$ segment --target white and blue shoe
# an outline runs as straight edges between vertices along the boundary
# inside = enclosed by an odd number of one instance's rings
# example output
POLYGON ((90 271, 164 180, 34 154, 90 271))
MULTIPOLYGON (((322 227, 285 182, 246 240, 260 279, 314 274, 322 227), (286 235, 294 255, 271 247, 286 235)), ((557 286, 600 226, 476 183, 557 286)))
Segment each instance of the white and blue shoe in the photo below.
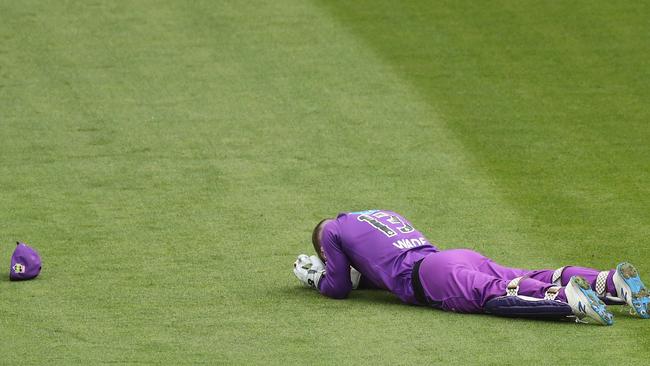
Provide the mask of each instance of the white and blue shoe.
POLYGON ((602 302, 591 288, 590 284, 582 277, 578 276, 573 276, 565 288, 565 292, 568 302, 571 307, 577 322, 589 323, 591 322, 602 325, 613 325, 613 315, 607 309, 606 305, 602 302))
POLYGON ((644 319, 650 318, 648 311, 650 304, 650 293, 644 285, 640 278, 636 269, 633 265, 627 262, 623 262, 618 265, 614 274, 613 279, 616 289, 618 297, 624 300, 631 308, 633 313, 644 319))

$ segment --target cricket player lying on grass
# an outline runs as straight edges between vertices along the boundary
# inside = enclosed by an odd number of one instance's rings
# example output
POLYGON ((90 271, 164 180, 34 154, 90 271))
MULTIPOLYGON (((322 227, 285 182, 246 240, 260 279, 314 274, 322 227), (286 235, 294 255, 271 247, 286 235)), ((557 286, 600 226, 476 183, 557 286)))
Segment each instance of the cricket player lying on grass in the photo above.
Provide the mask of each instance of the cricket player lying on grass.
POLYGON ((650 294, 643 284, 634 266, 625 262, 619 264, 615 269, 603 271, 588 268, 569 266, 551 270, 528 270, 505 267, 474 251, 465 249, 440 250, 433 245, 402 216, 394 212, 382 210, 340 213, 336 219, 324 219, 313 230, 312 241, 318 256, 300 255, 294 264, 294 273, 302 283, 331 298, 342 299, 361 283, 367 286, 390 291, 407 304, 423 305, 445 310, 464 313, 486 313, 503 316, 564 320, 569 319, 585 323, 590 322, 605 325, 613 325, 613 316, 604 304, 628 304, 631 308, 631 312, 641 318, 647 319, 650 294))

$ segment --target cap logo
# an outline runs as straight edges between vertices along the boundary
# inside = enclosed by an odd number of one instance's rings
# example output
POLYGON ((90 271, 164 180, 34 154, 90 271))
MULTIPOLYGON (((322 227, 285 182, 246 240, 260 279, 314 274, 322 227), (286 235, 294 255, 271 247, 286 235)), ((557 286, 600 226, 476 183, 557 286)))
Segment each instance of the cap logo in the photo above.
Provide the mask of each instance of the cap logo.
POLYGON ((13 267, 14 272, 18 274, 23 273, 25 273, 26 269, 26 268, 23 264, 19 263, 16 263, 13 267))

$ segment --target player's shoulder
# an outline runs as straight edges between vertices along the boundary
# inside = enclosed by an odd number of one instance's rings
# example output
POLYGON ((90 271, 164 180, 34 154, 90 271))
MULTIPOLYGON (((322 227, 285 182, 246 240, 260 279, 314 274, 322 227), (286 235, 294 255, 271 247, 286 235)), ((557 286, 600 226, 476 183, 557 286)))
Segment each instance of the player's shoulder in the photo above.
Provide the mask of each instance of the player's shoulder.
POLYGON ((363 220, 358 217, 365 217, 369 216, 377 218, 389 217, 394 216, 398 216, 404 219, 404 216, 399 213, 392 210, 380 209, 370 209, 370 210, 342 212, 338 214, 337 219, 339 221, 344 221, 352 216, 354 219, 363 220))
POLYGON ((379 212, 392 212, 392 211, 376 209, 371 209, 367 210, 357 211, 352 211, 340 212, 337 217, 337 219, 342 218, 346 218, 352 216, 357 216, 370 215, 375 214, 379 212))

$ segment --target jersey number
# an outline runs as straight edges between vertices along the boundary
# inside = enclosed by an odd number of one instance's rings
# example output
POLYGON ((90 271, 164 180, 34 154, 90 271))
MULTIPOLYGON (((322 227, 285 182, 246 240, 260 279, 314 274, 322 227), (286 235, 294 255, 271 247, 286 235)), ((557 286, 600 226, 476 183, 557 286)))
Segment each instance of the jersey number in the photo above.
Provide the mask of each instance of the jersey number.
POLYGON ((407 223, 402 221, 398 216, 393 215, 380 211, 370 215, 366 215, 364 214, 357 217, 358 221, 366 222, 372 226, 377 229, 388 237, 392 237, 398 234, 397 232, 386 224, 382 223, 377 219, 388 217, 387 222, 396 226, 395 229, 402 233, 409 233, 414 231, 415 229, 407 223))

